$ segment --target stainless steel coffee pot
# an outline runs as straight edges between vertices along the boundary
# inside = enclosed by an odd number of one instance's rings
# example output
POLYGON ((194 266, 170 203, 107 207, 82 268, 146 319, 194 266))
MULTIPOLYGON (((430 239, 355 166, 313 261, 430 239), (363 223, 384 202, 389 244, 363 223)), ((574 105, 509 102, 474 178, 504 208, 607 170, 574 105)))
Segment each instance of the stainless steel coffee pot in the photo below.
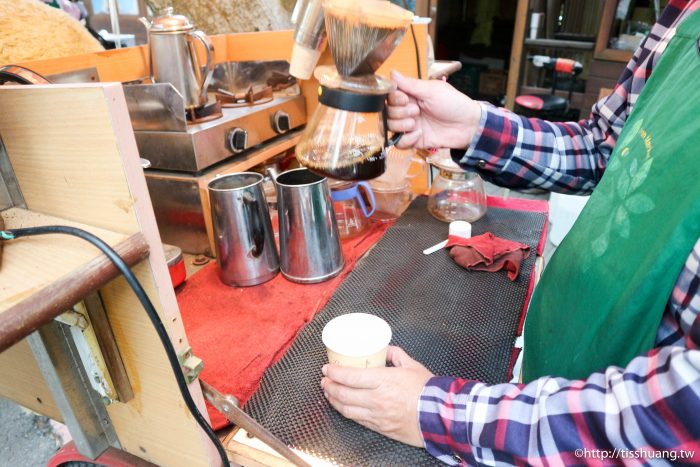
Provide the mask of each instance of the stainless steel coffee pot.
POLYGON ((257 173, 247 172, 240 172, 217 177, 208 184, 212 221, 220 279, 226 284, 239 287, 256 285, 270 280, 276 276, 279 270, 279 261, 267 202, 262 188, 263 176, 257 173))
POLYGON ((344 266, 344 262, 331 194, 326 178, 320 176, 304 168, 288 170, 276 177, 276 181, 280 237, 280 271, 290 281, 301 283, 313 283, 325 281, 339 274, 344 266))
POLYGON ((184 15, 174 15, 172 7, 166 7, 151 23, 145 18, 139 18, 147 28, 150 54, 151 80, 156 83, 171 83, 182 96, 184 100, 186 108, 199 107, 207 103, 207 88, 213 72, 213 57, 214 49, 210 40, 202 31, 194 30, 194 25, 184 15), (195 45, 195 40, 201 42, 206 51, 206 65, 202 73, 195 45))

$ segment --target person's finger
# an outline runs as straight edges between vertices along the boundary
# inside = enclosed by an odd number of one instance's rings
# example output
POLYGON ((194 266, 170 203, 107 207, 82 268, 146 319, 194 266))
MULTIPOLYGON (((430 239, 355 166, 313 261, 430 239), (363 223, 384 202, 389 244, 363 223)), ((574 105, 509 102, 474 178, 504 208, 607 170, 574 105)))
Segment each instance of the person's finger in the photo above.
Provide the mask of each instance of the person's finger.
POLYGON ((416 130, 416 120, 413 118, 405 118, 403 119, 392 119, 388 120, 388 129, 393 132, 411 132, 416 130))
POLYGON ((438 81, 422 80, 406 77, 397 71, 391 71, 391 78, 397 85, 399 91, 403 91, 406 95, 415 97, 419 99, 429 97, 435 93, 435 89, 436 83, 441 83, 438 81))
POLYGON ((409 96, 405 93, 399 90, 391 92, 388 96, 387 101, 389 105, 402 106, 409 104, 410 100, 409 96))
POLYGON ((420 114, 420 110, 417 104, 413 103, 410 103, 404 106, 397 106, 387 105, 387 114, 390 119, 401 119, 409 117, 415 117, 420 114))
POLYGON ((407 149, 415 147, 422 136, 422 130, 418 128, 418 130, 406 133, 402 136, 396 145, 396 148, 401 149, 407 149))
POLYGON ((391 364, 396 367, 403 367, 410 366, 410 364, 415 362, 402 348, 395 346, 389 346, 387 353, 387 362, 391 364))
POLYGON ((379 386, 381 382, 374 369, 355 368, 343 367, 331 364, 327 364, 322 367, 322 373, 332 380, 343 385, 354 388, 373 389, 379 386))
POLYGON ((331 396, 327 396, 328 401, 339 413, 345 417, 358 422, 366 426, 368 422, 373 425, 372 420, 372 412, 368 409, 364 407, 360 407, 344 404, 331 396))
POLYGON ((351 405, 359 407, 369 407, 373 405, 373 396, 371 390, 354 388, 339 384, 326 377, 324 377, 321 382, 322 387, 327 397, 331 397, 345 405, 351 405))

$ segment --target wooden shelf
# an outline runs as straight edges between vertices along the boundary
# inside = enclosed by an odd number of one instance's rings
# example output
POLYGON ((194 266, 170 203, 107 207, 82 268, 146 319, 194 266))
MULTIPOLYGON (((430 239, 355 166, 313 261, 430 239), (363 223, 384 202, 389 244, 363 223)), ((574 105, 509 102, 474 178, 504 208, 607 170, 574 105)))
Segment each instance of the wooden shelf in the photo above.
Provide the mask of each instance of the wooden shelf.
MULTIPOLYGON (((49 235, 22 238, 5 242, 0 270, 0 353, 69 308, 89 293, 95 291, 120 274, 98 249, 84 240, 66 235, 49 235)), ((130 266, 139 262, 149 254, 145 239, 140 233, 130 236, 18 208, 12 208, 0 213, 8 229, 22 228, 46 225, 65 225, 83 229, 99 237, 115 249, 130 266)))
POLYGON ((576 50, 593 51, 595 44, 590 42, 551 39, 525 39, 523 44, 527 47, 555 48, 558 49, 567 49, 576 50))

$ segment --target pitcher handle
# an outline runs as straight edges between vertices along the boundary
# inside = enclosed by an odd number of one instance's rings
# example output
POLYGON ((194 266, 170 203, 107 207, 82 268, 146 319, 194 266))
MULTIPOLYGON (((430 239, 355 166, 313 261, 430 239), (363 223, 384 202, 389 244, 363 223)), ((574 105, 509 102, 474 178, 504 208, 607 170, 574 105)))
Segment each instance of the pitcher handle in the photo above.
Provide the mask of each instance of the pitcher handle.
POLYGON ((192 32, 192 35, 198 39, 204 46, 206 51, 206 63, 200 90, 200 99, 206 102, 207 94, 207 89, 213 73, 213 60, 214 46, 210 39, 201 31, 197 30, 192 32))
POLYGON ((251 225, 249 225, 249 239, 253 246, 251 253, 254 258, 259 257, 263 252, 265 244, 265 228, 258 204, 260 201, 256 199, 248 193, 243 195, 243 204, 246 210, 248 210, 251 221, 251 225))
POLYGON ((357 189, 357 195, 358 201, 365 217, 369 218, 375 211, 376 207, 376 202, 375 197, 373 191, 368 183, 364 181, 361 181, 356 183, 357 189), (360 189, 364 189, 365 192, 370 201, 371 209, 369 212, 363 198, 360 193, 360 189))
POLYGON ((384 133, 385 145, 384 143, 385 148, 391 147, 396 145, 404 134, 403 132, 394 133, 389 139, 388 134, 388 115, 386 105, 382 109, 382 116, 384 128, 384 133))

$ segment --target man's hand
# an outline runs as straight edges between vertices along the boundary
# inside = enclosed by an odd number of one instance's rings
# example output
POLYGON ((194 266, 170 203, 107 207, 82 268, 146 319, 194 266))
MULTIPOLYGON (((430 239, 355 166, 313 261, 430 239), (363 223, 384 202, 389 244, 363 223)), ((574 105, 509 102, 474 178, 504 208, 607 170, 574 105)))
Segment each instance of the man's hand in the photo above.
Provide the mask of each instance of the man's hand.
POLYGON ((425 384, 433 374, 422 365, 409 357, 401 348, 391 346, 388 351, 387 359, 394 367, 368 369, 348 368, 329 364, 324 366, 322 370, 325 376, 320 383, 330 404, 344 416, 388 437, 418 447, 423 447, 422 436, 419 429, 417 409, 419 397, 425 384))
POLYGON ((471 142, 477 130, 481 116, 481 109, 480 105, 442 80, 419 80, 405 77, 397 72, 392 72, 392 78, 399 88, 388 96, 388 127, 390 131, 405 133, 397 145, 399 149, 412 147, 421 148, 444 148, 465 149, 471 142))

